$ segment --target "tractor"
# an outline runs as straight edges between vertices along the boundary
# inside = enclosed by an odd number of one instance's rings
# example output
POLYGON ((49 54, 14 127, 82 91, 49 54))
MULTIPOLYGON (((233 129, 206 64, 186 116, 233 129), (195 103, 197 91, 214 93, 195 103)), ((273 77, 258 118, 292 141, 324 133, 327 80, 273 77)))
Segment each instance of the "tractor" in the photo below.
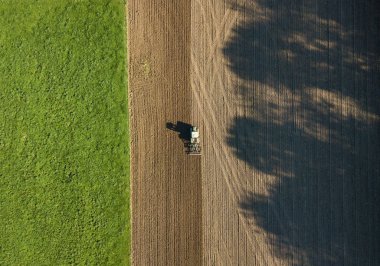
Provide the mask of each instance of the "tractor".
POLYGON ((201 151, 199 134, 199 130, 196 126, 192 126, 190 129, 190 141, 188 144, 188 152, 186 152, 190 155, 201 155, 201 151))

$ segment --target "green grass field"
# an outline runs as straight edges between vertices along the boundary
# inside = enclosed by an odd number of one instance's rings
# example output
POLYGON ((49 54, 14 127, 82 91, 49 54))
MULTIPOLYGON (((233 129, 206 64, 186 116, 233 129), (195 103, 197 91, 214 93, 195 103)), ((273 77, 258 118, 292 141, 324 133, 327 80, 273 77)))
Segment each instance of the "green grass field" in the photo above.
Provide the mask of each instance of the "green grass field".
POLYGON ((0 0, 0 265, 65 265, 69 264, 106 265, 129 265, 130 242, 128 119, 125 60, 124 0, 0 0))

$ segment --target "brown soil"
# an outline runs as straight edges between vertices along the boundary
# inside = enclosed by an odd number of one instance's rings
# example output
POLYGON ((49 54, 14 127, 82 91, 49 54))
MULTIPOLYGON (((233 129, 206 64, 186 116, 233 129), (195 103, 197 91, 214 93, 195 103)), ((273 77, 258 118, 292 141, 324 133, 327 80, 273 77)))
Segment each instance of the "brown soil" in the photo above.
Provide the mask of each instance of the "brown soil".
POLYGON ((306 0, 267 1, 261 0, 211 1, 192 1, 191 72, 193 99, 193 120, 202 127, 203 145, 202 168, 204 265, 378 265, 380 261, 379 179, 380 173, 379 157, 380 153, 379 122, 380 115, 379 34, 379 4, 373 1, 306 0))
POLYGON ((380 127, 379 20, 380 9, 376 1, 306 0, 265 1, 261 0, 205 1, 129 0, 129 78, 132 142, 132 209, 133 261, 135 265, 214 265, 380 265, 380 213, 379 209, 380 173, 380 127), (202 158, 184 155, 182 142, 176 133, 166 128, 166 122, 178 122, 200 125, 203 148, 202 158))
POLYGON ((166 128, 166 123, 191 123, 190 56, 190 2, 186 0, 166 1, 132 0, 128 2, 129 76, 129 91, 131 144, 132 200, 132 259, 134 265, 199 265, 201 258, 201 178, 200 157, 192 157, 185 154, 183 142, 178 133, 166 128))

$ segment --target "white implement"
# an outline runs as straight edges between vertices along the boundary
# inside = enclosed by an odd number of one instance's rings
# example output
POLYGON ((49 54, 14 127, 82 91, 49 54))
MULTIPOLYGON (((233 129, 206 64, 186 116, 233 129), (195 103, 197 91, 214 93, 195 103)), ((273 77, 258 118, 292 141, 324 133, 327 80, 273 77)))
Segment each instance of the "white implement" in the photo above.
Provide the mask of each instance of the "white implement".
POLYGON ((199 131, 197 127, 196 126, 192 126, 190 130, 191 131, 190 134, 191 135, 190 142, 188 146, 188 154, 191 155, 201 155, 200 140, 199 135, 199 131))

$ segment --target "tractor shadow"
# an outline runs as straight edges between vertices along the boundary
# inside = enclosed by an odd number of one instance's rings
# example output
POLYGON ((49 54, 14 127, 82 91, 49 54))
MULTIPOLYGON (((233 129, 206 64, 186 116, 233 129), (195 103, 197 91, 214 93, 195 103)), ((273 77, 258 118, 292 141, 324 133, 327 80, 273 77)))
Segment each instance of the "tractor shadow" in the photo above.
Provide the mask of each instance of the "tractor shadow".
POLYGON ((177 123, 175 124, 171 122, 166 123, 166 128, 177 133, 178 133, 178 137, 181 139, 184 144, 185 149, 186 148, 190 142, 191 135, 190 131, 191 132, 192 125, 181 121, 177 121, 177 123))

